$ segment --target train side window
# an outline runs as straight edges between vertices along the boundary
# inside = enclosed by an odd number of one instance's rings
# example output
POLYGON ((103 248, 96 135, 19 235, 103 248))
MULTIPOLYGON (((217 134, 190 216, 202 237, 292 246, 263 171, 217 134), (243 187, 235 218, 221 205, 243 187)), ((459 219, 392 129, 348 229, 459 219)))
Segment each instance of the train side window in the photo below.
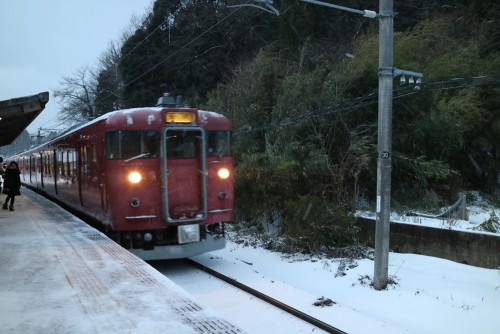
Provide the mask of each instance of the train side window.
POLYGON ((64 172, 63 155, 63 152, 59 151, 57 151, 57 167, 56 174, 58 175, 62 175, 66 174, 64 172))
POLYGON ((54 158, 54 154, 52 151, 48 156, 48 161, 49 175, 54 176, 55 174, 54 158))
POLYGON ((91 149, 91 161, 93 162, 97 162, 97 149, 95 144, 92 144, 91 149))
POLYGON ((86 146, 81 146, 80 149, 80 172, 82 176, 88 176, 88 147, 86 146))
POLYGON ((67 174, 70 174, 72 176, 76 176, 77 166, 77 153, 75 149, 73 149, 67 153, 69 153, 70 172, 67 174))
POLYGON ((67 157, 67 151, 62 151, 61 154, 61 175, 67 176, 67 164, 68 166, 67 157))
POLYGON ((88 146, 88 173, 90 177, 97 177, 97 169, 98 171, 97 164, 97 151, 96 144, 92 144, 91 146, 88 146))
POLYGON ((71 176, 71 168, 70 161, 69 156, 70 158, 70 151, 66 151, 65 156, 66 157, 65 161, 66 165, 66 169, 67 173, 66 174, 67 176, 71 176))
POLYGON ((47 153, 46 154, 44 157, 44 169, 45 175, 52 175, 51 170, 50 155, 51 154, 47 153))
POLYGON ((207 132, 207 156, 228 156, 231 154, 230 149, 230 131, 211 130, 207 132))

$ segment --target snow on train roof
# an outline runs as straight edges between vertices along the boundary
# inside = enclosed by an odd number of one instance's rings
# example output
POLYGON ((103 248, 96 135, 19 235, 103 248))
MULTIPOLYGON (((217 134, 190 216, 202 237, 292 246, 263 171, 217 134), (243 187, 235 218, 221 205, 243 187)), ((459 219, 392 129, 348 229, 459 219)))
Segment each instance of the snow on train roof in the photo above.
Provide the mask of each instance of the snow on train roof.
MULTIPOLYGON (((121 114, 125 115, 132 114, 138 111, 142 111, 146 112, 150 111, 159 114, 163 110, 168 109, 163 107, 142 107, 138 108, 134 108, 124 109, 109 112, 96 118, 95 119, 78 125, 65 131, 62 135, 67 135, 75 132, 83 128, 93 124, 107 119, 114 116, 121 114)), ((203 110, 192 108, 185 108, 190 109, 197 110, 199 115, 200 119, 203 123, 207 121, 208 117, 215 119, 227 119, 227 117, 221 114, 216 112, 203 110)))
MULTIPOLYGON (((114 111, 109 112, 94 119, 83 123, 76 124, 63 131, 63 132, 56 137, 49 141, 49 143, 56 140, 60 138, 74 133, 84 128, 89 126, 106 120, 111 117, 120 115, 121 114, 126 116, 134 113, 139 111, 148 112, 148 111, 153 113, 159 115, 161 111, 170 108, 160 107, 140 107, 136 108, 121 109, 114 111)), ((221 121, 226 120, 230 122, 227 117, 219 113, 211 111, 202 110, 194 108, 183 108, 185 109, 196 110, 198 114, 200 123, 206 124, 209 118, 216 119, 221 121)), ((48 143, 44 143, 33 147, 25 151, 30 151, 35 150, 39 147, 45 146, 48 143)))

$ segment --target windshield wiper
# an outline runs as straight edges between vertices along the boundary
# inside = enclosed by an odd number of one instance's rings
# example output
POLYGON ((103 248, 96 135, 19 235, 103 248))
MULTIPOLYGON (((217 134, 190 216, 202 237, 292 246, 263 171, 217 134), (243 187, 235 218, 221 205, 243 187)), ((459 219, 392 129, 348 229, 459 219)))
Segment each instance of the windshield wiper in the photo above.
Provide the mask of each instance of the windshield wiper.
POLYGON ((136 156, 130 158, 126 160, 125 161, 125 162, 129 162, 133 160, 149 156, 151 154, 149 153, 144 153, 140 154, 136 156))

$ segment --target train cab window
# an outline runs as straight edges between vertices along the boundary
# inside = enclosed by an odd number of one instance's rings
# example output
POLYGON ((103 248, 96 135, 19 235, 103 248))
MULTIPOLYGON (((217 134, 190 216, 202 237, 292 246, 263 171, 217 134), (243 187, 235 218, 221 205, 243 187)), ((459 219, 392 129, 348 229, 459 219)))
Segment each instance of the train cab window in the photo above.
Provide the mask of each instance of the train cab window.
POLYGON ((207 156, 230 156, 230 131, 207 131, 207 156))
POLYGON ((128 159, 136 157, 147 158, 152 158, 157 157, 158 148, 157 133, 156 131, 110 131, 106 133, 106 155, 108 159, 128 159))
POLYGON ((168 130, 167 133, 166 143, 167 151, 167 159, 190 159, 195 158, 198 154, 198 138, 201 138, 201 134, 200 131, 186 130, 168 130))
POLYGON ((121 152, 121 158, 128 158, 136 156, 141 154, 140 145, 140 132, 136 131, 122 131, 120 136, 121 152))

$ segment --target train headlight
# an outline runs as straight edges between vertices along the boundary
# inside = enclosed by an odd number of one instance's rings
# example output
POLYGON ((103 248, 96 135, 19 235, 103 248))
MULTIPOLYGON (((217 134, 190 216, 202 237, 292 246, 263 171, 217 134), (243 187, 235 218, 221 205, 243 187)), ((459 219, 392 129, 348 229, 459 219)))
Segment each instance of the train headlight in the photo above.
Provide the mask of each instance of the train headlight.
POLYGON ((224 179, 225 179, 229 178, 230 174, 230 171, 226 168, 222 168, 218 170, 218 174, 219 178, 224 179))
POLYGON ((134 184, 138 183, 142 180, 142 176, 139 172, 135 171, 133 171, 129 173, 128 178, 130 182, 134 184))

